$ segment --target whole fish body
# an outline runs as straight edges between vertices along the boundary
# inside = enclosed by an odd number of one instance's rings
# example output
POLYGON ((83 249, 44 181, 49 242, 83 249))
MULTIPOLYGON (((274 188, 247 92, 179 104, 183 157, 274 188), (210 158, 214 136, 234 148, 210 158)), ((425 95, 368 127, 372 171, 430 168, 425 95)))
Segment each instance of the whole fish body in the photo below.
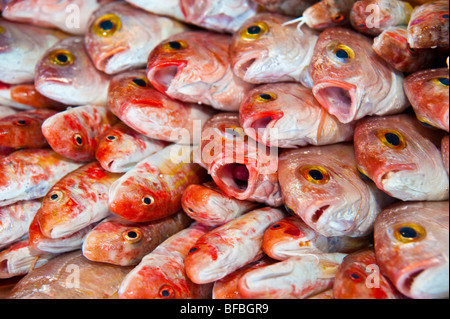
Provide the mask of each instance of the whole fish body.
POLYGON ((35 199, 43 197, 62 177, 81 166, 81 164, 74 162, 63 157, 50 149, 29 149, 27 150, 20 150, 0 159, 0 206, 4 206, 12 204, 19 201, 35 199))
POLYGON ((297 17, 302 16, 305 10, 320 1, 318 0, 252 0, 257 3, 266 10, 270 12, 275 12, 287 16, 293 16, 297 17))
POLYGON ((304 21, 310 28, 316 29, 323 30, 327 28, 332 27, 348 25, 350 21, 350 15, 354 4, 357 0, 322 0, 307 8, 303 13, 302 17, 304 18, 300 21, 304 21))
POLYGON ((181 211, 173 215, 156 221, 142 223, 130 222, 118 216, 106 218, 87 234, 83 242, 82 250, 85 257, 92 261, 104 262, 124 266, 137 265, 143 257, 150 253, 168 238, 189 226, 192 221, 184 212, 181 211))
POLYGON ((185 270, 187 275, 194 283, 201 284, 211 283, 224 277, 249 263, 253 262, 259 259, 263 256, 262 244, 264 232, 269 226, 287 216, 284 210, 276 208, 266 207, 267 208, 256 209, 212 230, 201 237, 198 240, 189 252, 185 260, 185 270))
POLYGON ((356 125, 354 142, 356 161, 360 171, 374 181, 377 187, 391 196, 404 201, 417 201, 422 200, 433 201, 447 200, 449 196, 449 182, 443 162, 440 147, 443 131, 433 130, 421 125, 412 114, 401 114, 384 117, 370 117, 362 120, 356 125))
POLYGON ((116 214, 121 216, 129 221, 140 222, 152 221, 172 215, 182 209, 181 204, 181 199, 184 191, 190 184, 198 184, 206 181, 207 175, 205 170, 199 165, 191 161, 193 147, 186 145, 183 146, 175 144, 169 146, 158 152, 146 158, 140 162, 111 185, 109 192, 109 207, 116 214))
POLYGON ((118 120, 105 106, 85 105, 71 108, 53 115, 43 122, 41 129, 43 134, 51 148, 59 154, 74 161, 83 162, 89 162, 95 160, 95 154, 101 138, 118 120))
POLYGON ((372 40, 367 37, 349 29, 341 28, 328 28, 320 34, 311 62, 310 71, 313 83, 313 91, 314 95, 321 105, 331 114, 335 116, 343 123, 348 123, 369 115, 381 115, 402 113, 409 105, 403 89, 404 77, 402 73, 394 69, 375 53, 372 47, 372 40))
POLYGON ((126 3, 116 1, 105 5, 93 13, 89 20, 89 29, 85 36, 86 48, 88 53, 98 70, 102 71, 108 74, 114 74, 132 69, 145 68, 149 52, 160 42, 172 35, 180 32, 188 30, 187 26, 170 18, 156 15, 132 6, 126 3))
POLYGON ((410 298, 419 299, 430 299, 449 298, 449 284, 447 278, 449 271, 449 263, 448 259, 449 251, 449 204, 447 200, 442 202, 422 202, 400 203, 385 209, 377 218, 374 229, 374 238, 376 259, 382 274, 388 278, 402 294, 410 298))
POLYGON ((253 139, 267 146, 275 146, 283 148, 294 148, 309 145, 323 145, 349 141, 353 140, 354 123, 343 124, 335 117, 329 114, 318 102, 310 89, 303 86, 299 83, 274 83, 261 85, 248 92, 239 109, 239 119, 246 134, 253 139))
POLYGON ((114 76, 111 80, 108 93, 108 108, 122 121, 131 128, 144 135, 151 138, 166 141, 190 144, 194 135, 194 128, 199 129, 215 112, 210 106, 182 102, 171 98, 155 89, 149 82, 147 78, 144 70, 130 71, 124 72, 114 76), (184 136, 188 136, 187 140, 184 136))
POLYGON ((194 283, 186 276, 185 270, 185 259, 190 250, 199 238, 211 229, 203 224, 194 223, 189 227, 171 236, 150 253, 144 257, 138 265, 125 277, 120 286, 119 295, 120 299, 207 299, 211 297, 212 291, 212 284, 208 284, 198 285, 194 283))

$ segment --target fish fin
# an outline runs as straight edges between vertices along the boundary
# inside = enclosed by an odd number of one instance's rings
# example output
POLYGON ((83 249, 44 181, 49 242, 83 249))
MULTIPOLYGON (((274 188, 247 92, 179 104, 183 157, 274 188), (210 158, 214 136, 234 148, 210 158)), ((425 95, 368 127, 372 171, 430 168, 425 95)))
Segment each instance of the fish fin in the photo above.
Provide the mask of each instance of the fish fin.
POLYGON ((36 264, 40 257, 40 255, 37 255, 34 259, 30 266, 29 272, 31 272, 31 271, 35 269, 33 268, 37 265, 36 264))
POLYGON ((302 26, 306 23, 306 19, 302 16, 301 17, 288 21, 282 24, 282 26, 290 25, 291 24, 298 23, 297 27, 298 31, 302 33, 303 35, 303 31, 301 30, 302 26))

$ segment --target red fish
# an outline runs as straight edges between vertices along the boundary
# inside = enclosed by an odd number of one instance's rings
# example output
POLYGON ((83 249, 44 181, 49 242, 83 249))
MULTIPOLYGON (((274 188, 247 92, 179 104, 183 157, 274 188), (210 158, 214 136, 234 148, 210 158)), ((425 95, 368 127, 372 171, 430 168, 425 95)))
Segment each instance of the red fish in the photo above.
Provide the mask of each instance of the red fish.
POLYGON ((391 67, 373 51, 371 39, 349 29, 339 28, 328 28, 320 34, 311 62, 310 71, 313 82, 313 91, 314 95, 321 105, 331 114, 335 116, 343 123, 349 123, 368 115, 381 115, 401 113, 408 107, 408 102, 403 89, 403 74, 391 67))
POLYGON ((0 105, 0 119, 17 113, 20 111, 16 109, 8 106, 0 105))
POLYGON ((405 78, 404 87, 407 96, 420 122, 432 126, 448 131, 449 131, 449 72, 448 68, 441 68, 437 69, 423 70, 412 74, 405 78))
POLYGON ((63 104, 52 100, 44 96, 38 92, 33 84, 21 84, 13 85, 7 84, 0 82, 0 105, 9 106, 19 109, 23 109, 26 110, 34 108, 44 108, 60 110, 65 109, 66 106, 63 104))
POLYGON ((354 4, 357 0, 322 0, 317 3, 312 5, 303 12, 302 19, 309 27, 316 29, 322 30, 330 27, 334 27, 339 26, 348 25, 350 21, 350 14, 352 10, 354 4))
POLYGON ((86 105, 67 109, 66 111, 60 112, 49 118, 42 124, 42 132, 52 149, 59 154, 74 161, 89 162, 95 159, 95 153, 102 135, 106 133, 117 121, 117 118, 103 106, 86 105))

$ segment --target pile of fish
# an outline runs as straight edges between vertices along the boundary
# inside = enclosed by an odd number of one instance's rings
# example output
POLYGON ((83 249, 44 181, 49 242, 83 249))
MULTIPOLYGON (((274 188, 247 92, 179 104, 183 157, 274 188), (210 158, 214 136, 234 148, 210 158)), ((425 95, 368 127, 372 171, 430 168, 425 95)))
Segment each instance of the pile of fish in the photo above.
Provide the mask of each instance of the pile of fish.
POLYGON ((0 27, 0 287, 17 278, 7 298, 52 298, 303 299, 393 298, 438 299, 449 298, 449 4, 448 0, 126 0, 1 0, 0 27))

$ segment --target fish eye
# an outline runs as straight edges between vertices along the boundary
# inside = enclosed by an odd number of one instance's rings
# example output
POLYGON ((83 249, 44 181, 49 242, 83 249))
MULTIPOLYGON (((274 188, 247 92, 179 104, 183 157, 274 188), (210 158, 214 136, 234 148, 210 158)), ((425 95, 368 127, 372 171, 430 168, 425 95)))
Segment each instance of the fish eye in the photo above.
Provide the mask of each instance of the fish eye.
POLYGON ((346 273, 346 277, 353 281, 354 282, 358 283, 363 281, 363 276, 356 271, 348 270, 346 273))
POLYGON ((160 287, 159 294, 162 299, 163 298, 167 299, 168 298, 174 298, 175 296, 175 292, 173 288, 169 285, 164 285, 160 287))
POLYGON ((272 229, 277 229, 281 227, 282 226, 278 223, 277 223, 273 225, 269 228, 272 229))
POLYGON ((416 53, 416 50, 412 48, 408 45, 408 50, 412 53, 416 53))
POLYGON ((273 93, 261 93, 255 97, 256 101, 261 102, 267 102, 272 101, 277 99, 277 96, 273 93))
POLYGON ((60 191, 54 191, 50 193, 49 192, 49 197, 50 201, 55 202, 56 202, 60 201, 63 197, 63 193, 60 191))
POLYGON ((199 248, 195 246, 193 247, 189 250, 189 254, 191 254, 197 251, 198 249, 199 248))
POLYGON ((149 86, 149 82, 148 79, 141 77, 137 78, 133 78, 131 82, 131 84, 137 87, 140 87, 145 88, 149 86))
POLYGON ((189 207, 187 208, 189 212, 194 213, 194 210, 191 208, 189 207))
POLYGON ((154 198, 151 196, 147 196, 149 195, 145 196, 142 200, 143 204, 147 206, 152 205, 154 202, 154 198))
POLYGON ((366 24, 362 23, 358 25, 358 28, 363 29, 367 28, 366 24))
POLYGON ((449 78, 448 76, 446 77, 442 77, 434 79, 432 81, 434 84, 442 87, 449 88, 449 78))
POLYGON ((343 14, 339 14, 337 15, 333 17, 332 16, 332 20, 335 24, 336 23, 343 21, 345 17, 344 16, 343 14))
POLYGON ((394 232, 394 236, 396 240, 402 243, 409 243, 418 241, 422 239, 426 236, 426 230, 421 226, 417 224, 413 223, 408 223, 406 224, 398 225, 395 230, 394 232))
POLYGON ((244 137, 247 135, 241 127, 233 127, 235 126, 231 127, 224 128, 225 138, 233 140, 240 137, 244 137))
POLYGON ((31 123, 27 120, 18 120, 14 122, 15 125, 20 126, 25 126, 31 123))
POLYGON ((113 135, 110 135, 106 137, 107 140, 112 141, 116 140, 117 138, 117 137, 113 135))
POLYGON ((343 44, 340 44, 332 43, 328 46, 327 50, 332 59, 337 62, 341 64, 346 64, 351 62, 355 58, 355 54, 353 50, 349 47, 343 44))
POLYGON ((75 57, 72 53, 66 50, 56 50, 51 53, 49 58, 51 62, 55 65, 62 66, 67 66, 73 64, 75 57))
POLYGON ((269 31, 269 27, 266 23, 262 22, 257 22, 248 26, 242 30, 240 34, 242 39, 248 40, 252 40, 259 39, 261 36, 269 31))
POLYGON ((300 172, 303 177, 308 181, 315 184, 327 184, 330 179, 330 177, 328 173, 324 168, 320 166, 307 165, 300 168, 300 172))
POLYGON ((285 204, 284 206, 285 206, 286 211, 290 214, 295 216, 296 214, 294 210, 292 208, 285 204))
POLYGON ((427 128, 431 129, 435 129, 437 128, 430 123, 430 122, 425 119, 418 116, 417 117, 417 118, 421 125, 422 125, 427 128))
POLYGON ((6 31, 4 27, 0 26, 0 34, 4 34, 6 31))
POLYGON ((179 40, 175 40, 177 41, 170 41, 163 44, 163 48, 166 50, 171 51, 175 51, 184 49, 188 47, 188 45, 185 41, 179 40))
POLYGON ((376 134, 376 135, 383 145, 384 145, 392 149, 396 149, 399 150, 404 149, 407 145, 406 141, 403 135, 399 132, 395 130, 379 130, 376 134))
POLYGON ((97 19, 94 23, 92 27, 92 31, 97 35, 103 37, 109 37, 116 33, 117 31, 121 29, 121 21, 119 17, 117 15, 113 14, 107 14, 97 19))
POLYGON ((371 181, 371 178, 370 178, 365 170, 358 166, 357 167, 357 171, 361 179, 365 181, 371 181))
POLYGON ((123 237, 127 242, 132 243, 137 243, 141 241, 142 237, 142 232, 138 229, 134 228, 132 229, 127 230, 123 233, 123 237))
POLYGON ((449 20, 449 13, 447 12, 445 13, 444 13, 440 15, 440 19, 447 20, 449 20))
POLYGON ((84 141, 81 135, 80 134, 76 134, 73 136, 73 140, 75 144, 75 145, 80 147, 84 145, 84 141))

